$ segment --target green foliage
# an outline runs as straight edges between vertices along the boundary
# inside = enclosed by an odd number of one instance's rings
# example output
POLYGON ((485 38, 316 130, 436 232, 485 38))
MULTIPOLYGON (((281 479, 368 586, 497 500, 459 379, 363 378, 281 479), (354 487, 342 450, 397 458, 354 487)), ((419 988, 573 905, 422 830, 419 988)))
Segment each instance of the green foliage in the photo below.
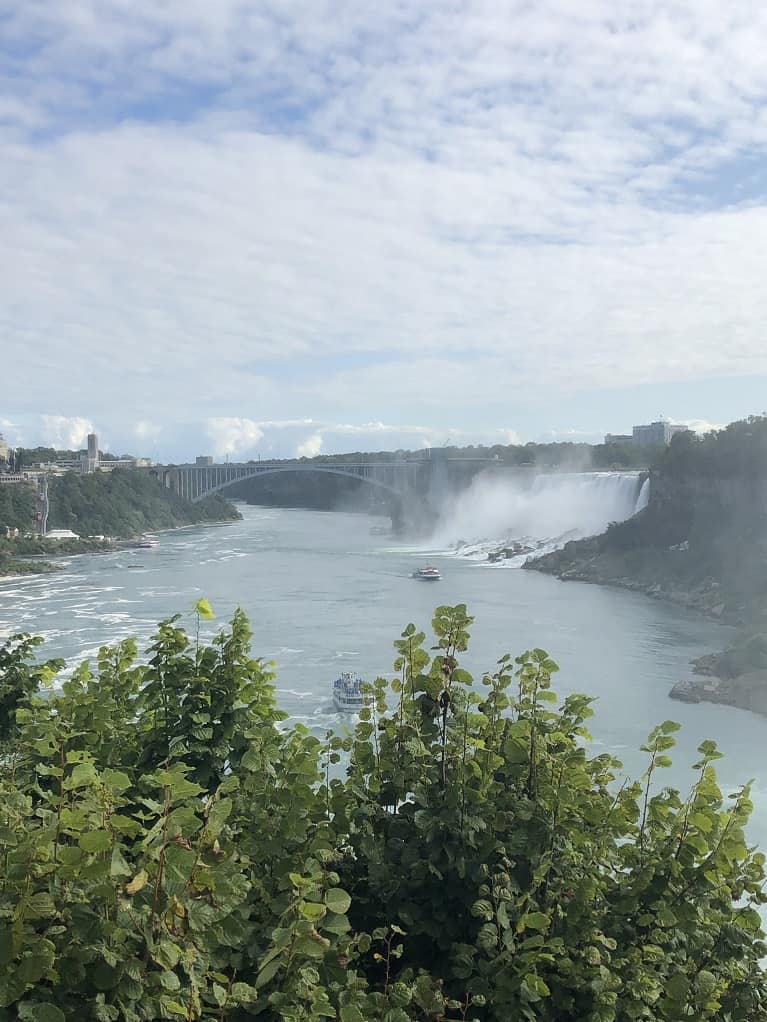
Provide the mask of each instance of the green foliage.
MULTIPOLYGON (((557 666, 541 648, 502 658, 478 686, 461 665, 473 619, 462 605, 436 609, 433 648, 411 623, 396 642, 395 681, 375 680, 372 701, 354 730, 320 740, 276 710, 269 665, 250 656, 250 628, 242 612, 207 646, 173 619, 163 622, 142 662, 131 640, 106 649, 48 693, 38 689, 62 665, 34 663, 35 640, 16 636, 0 653, 0 1019, 195 1020, 421 1022, 602 1022, 767 1019, 767 985, 759 964, 765 953, 758 909, 763 903, 764 857, 747 846, 743 831, 751 808, 748 785, 725 800, 715 778, 716 746, 704 741, 688 798, 658 783, 678 726, 667 720, 646 741, 647 771, 637 783, 623 779, 613 756, 589 756, 589 698, 572 694, 560 704, 550 688, 557 666)), ((203 600, 195 608, 198 620, 213 613, 203 600)))
POLYGON ((146 531, 206 522, 239 518, 239 512, 218 495, 196 503, 184 500, 162 486, 157 478, 147 471, 118 469, 111 472, 82 475, 72 472, 53 479, 50 486, 50 528, 68 528, 81 535, 106 535, 116 537, 132 537, 146 531))
POLYGON ((36 492, 34 487, 26 483, 0 484, 0 528, 4 537, 4 527, 17 528, 22 532, 32 529, 36 505, 35 498, 36 492))
POLYGON ((726 478, 731 477, 759 477, 763 475, 767 457, 767 416, 749 416, 748 418, 731 423, 724 429, 711 432, 698 439, 691 433, 677 434, 657 464, 658 470, 665 475, 726 478))

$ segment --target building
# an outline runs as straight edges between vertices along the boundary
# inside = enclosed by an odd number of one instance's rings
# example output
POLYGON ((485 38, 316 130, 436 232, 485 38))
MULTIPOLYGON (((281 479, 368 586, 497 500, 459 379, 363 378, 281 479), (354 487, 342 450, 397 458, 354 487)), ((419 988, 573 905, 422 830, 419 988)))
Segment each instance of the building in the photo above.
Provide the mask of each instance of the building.
POLYGON ((96 471, 99 467, 99 460, 98 439, 97 434, 92 433, 87 435, 87 450, 81 456, 81 472, 84 474, 90 474, 96 471))
POLYGON ((118 469, 127 469, 150 468, 153 464, 152 460, 147 458, 131 457, 129 458, 99 460, 98 467, 100 472, 109 472, 118 469))
POLYGON ((689 428, 684 425, 675 425, 663 420, 648 424, 634 426, 632 432, 633 443, 640 446, 663 445, 668 445, 673 437, 679 432, 689 432, 689 428))
POLYGON ((9 447, 5 439, 1 433, 0 435, 0 462, 6 462, 8 459, 9 451, 9 447))
POLYGON ((631 435, 625 434, 606 434, 604 440, 605 445, 610 445, 630 443, 640 446, 649 446, 668 445, 673 437, 679 432, 691 432, 686 425, 676 425, 664 420, 661 420, 647 424, 634 426, 631 435))
POLYGON ((214 460, 212 456, 197 456, 195 460, 195 465, 203 467, 210 466, 214 464, 214 460))

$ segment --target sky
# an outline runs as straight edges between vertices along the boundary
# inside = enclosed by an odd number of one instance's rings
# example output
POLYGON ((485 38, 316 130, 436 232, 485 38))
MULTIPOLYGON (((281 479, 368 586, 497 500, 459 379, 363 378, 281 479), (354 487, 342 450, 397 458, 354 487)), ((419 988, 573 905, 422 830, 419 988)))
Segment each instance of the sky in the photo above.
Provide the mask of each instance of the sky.
POLYGON ((593 440, 660 416, 704 428, 763 411, 767 403, 767 160, 767 6, 754 0, 380 0, 375 5, 339 0, 0 0, 0 351, 4 365, 0 428, 11 444, 79 446, 94 428, 104 448, 178 462, 205 453, 236 458, 539 440, 593 440))

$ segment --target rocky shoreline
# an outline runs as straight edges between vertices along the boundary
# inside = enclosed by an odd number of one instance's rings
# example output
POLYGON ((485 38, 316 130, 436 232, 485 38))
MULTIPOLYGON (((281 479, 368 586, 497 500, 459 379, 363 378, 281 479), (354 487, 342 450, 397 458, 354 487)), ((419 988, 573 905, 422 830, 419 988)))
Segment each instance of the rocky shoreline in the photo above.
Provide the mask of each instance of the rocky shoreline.
MULTIPOLYGON (((752 671, 730 678, 712 675, 679 681, 671 689, 669 693, 670 698, 689 703, 707 702, 739 708, 767 716, 767 673, 760 671, 752 671)), ((692 660, 695 671, 698 661, 692 660)))
POLYGON ((645 578, 631 576, 618 569, 626 567, 613 558, 599 553, 583 557, 583 547, 588 547, 589 539, 566 544, 562 549, 537 557, 528 558, 523 568, 553 575, 563 581, 576 581, 606 586, 613 586, 644 594, 655 599, 667 601, 704 614, 725 623, 739 624, 744 608, 733 601, 716 579, 709 578, 692 586, 685 586, 673 580, 658 581, 658 576, 645 578), (570 548, 577 545, 579 549, 577 554, 570 548))
MULTIPOLYGON (((626 567, 618 558, 612 558, 598 550, 588 539, 537 558, 530 558, 522 567, 553 575, 563 581, 577 581, 606 586, 613 586, 644 594, 654 599, 663 600, 705 615, 721 623, 741 626, 747 614, 746 606, 723 588, 716 579, 709 578, 690 586, 683 586, 678 580, 667 579, 659 581, 650 577, 633 577, 618 569, 626 567)), ((670 698, 689 703, 707 702, 739 708, 767 716, 767 670, 747 670, 733 674, 726 670, 723 664, 724 654, 712 653, 691 660, 692 677, 680 680, 669 691, 670 698)), ((666 555, 674 555, 673 547, 666 555)))

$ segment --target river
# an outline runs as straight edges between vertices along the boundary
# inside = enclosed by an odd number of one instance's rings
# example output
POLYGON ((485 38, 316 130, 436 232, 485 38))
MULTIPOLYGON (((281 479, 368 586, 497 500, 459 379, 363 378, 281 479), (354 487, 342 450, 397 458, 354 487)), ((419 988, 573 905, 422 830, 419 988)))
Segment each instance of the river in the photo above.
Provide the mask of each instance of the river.
POLYGON ((393 641, 409 621, 427 629, 435 605, 464 602, 475 617, 472 646, 464 661, 477 677, 493 666, 502 653, 544 646, 562 667, 553 685, 560 694, 581 690, 598 698, 591 724, 598 750, 613 750, 634 774, 645 764, 639 748, 653 725, 669 717, 683 724, 668 781, 686 790, 692 779, 689 768, 700 740, 713 737, 726 755, 717 771, 726 791, 753 777, 755 813, 750 830, 752 839, 767 848, 767 720, 733 708, 675 703, 666 696, 671 685, 689 672, 689 658, 722 646, 729 630, 684 610, 625 591, 557 581, 549 576, 442 555, 429 556, 442 570, 443 580, 435 584, 413 581, 409 573, 426 559, 422 550, 394 545, 389 537, 371 534, 372 519, 362 515, 241 506, 243 521, 218 526, 198 527, 161 534, 159 548, 71 558, 59 573, 0 582, 0 637, 21 629, 45 636, 44 653, 74 662, 95 654, 100 645, 133 635, 146 642, 158 621, 179 611, 193 628, 192 605, 202 596, 209 598, 218 620, 203 626, 208 635, 240 605, 252 620, 254 654, 277 661, 277 700, 292 717, 322 731, 339 723, 328 697, 332 680, 342 669, 353 669, 368 677, 392 671, 393 641))

